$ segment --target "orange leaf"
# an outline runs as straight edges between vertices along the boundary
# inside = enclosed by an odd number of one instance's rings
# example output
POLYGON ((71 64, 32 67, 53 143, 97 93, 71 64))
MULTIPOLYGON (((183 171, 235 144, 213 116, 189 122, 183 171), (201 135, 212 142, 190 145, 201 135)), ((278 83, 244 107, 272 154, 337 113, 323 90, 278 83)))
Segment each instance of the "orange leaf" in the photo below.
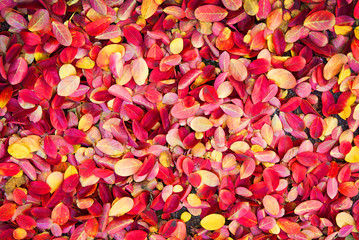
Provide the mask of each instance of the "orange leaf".
POLYGON ((17 205, 13 203, 5 203, 7 204, 3 204, 0 208, 0 221, 4 222, 10 220, 13 216, 17 207, 17 205))
POLYGON ((296 80, 292 73, 284 69, 273 69, 269 71, 267 75, 268 79, 273 80, 277 85, 279 87, 283 89, 291 89, 295 87, 296 85, 296 80))
POLYGON ((141 14, 144 19, 148 19, 149 18, 156 12, 159 5, 154 1, 156 0, 144 0, 142 1, 141 10, 141 14))
POLYGON ((64 224, 69 220, 70 214, 69 208, 61 202, 57 205, 55 207, 52 212, 51 217, 52 221, 57 224, 62 225, 64 224))
POLYGON ((301 228, 299 224, 295 222, 293 222, 287 219, 283 218, 277 220, 277 224, 285 233, 290 234, 298 234, 300 232, 301 228))
POLYGON ((11 98, 13 93, 13 89, 12 86, 8 86, 6 87, 1 91, 0 96, 0 108, 1 108, 5 107, 11 98))

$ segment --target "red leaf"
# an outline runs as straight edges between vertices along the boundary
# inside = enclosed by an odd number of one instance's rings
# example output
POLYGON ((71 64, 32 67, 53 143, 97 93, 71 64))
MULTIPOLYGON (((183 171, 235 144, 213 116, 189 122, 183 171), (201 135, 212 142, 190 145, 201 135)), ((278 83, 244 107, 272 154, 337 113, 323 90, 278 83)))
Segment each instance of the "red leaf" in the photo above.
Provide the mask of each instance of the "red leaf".
POLYGON ((34 194, 43 195, 44 195, 50 192, 51 189, 47 183, 40 181, 33 181, 28 184, 28 190, 34 194))
POLYGON ((102 15, 107 15, 107 6, 105 1, 101 0, 89 0, 90 3, 93 9, 97 12, 102 15))
POLYGON ((318 138, 323 134, 324 128, 321 118, 317 117, 312 123, 310 127, 310 134, 312 138, 316 139, 318 138))
POLYGON ((20 171, 20 167, 16 164, 12 163, 8 163, 4 162, 6 163, 0 163, 0 175, 7 176, 13 176, 19 173, 20 171))
POLYGON ((101 18, 103 19, 99 19, 88 24, 84 27, 85 31, 87 32, 89 36, 95 36, 99 35, 104 32, 105 32, 108 27, 110 26, 111 20, 110 18, 101 18))
POLYGON ((88 237, 86 232, 85 231, 84 226, 85 228, 85 223, 82 224, 76 228, 75 228, 74 232, 71 235, 70 240, 86 240, 87 238, 88 237))
POLYGON ((302 99, 298 97, 294 97, 292 98, 291 98, 284 104, 280 107, 280 111, 285 112, 292 112, 298 108, 300 106, 302 99))
POLYGON ((99 224, 97 219, 95 218, 91 218, 93 219, 89 219, 85 224, 84 229, 87 234, 90 237, 94 237, 92 238, 96 237, 97 234, 99 229, 99 224))
POLYGON ((259 58, 261 59, 256 59, 250 63, 248 67, 248 71, 253 74, 258 75, 268 72, 270 69, 270 64, 268 60, 267 59, 259 58))
POLYGON ((194 13, 195 16, 198 20, 206 22, 215 22, 223 20, 228 14, 228 12, 224 9, 215 5, 206 5, 196 8, 196 9, 194 13))
POLYGON ((284 54, 286 44, 282 30, 278 29, 275 29, 273 35, 273 43, 276 54, 279 56, 283 55, 283 52, 284 54))
POLYGON ((298 162, 305 166, 310 167, 317 164, 318 162, 318 157, 316 153, 307 151, 306 152, 302 152, 297 155, 297 158, 298 162))
POLYGON ((257 219, 256 215, 251 211, 248 211, 247 214, 246 214, 240 218, 236 220, 239 224, 243 225, 243 226, 248 228, 256 226, 258 222, 257 219))
POLYGON ((203 93, 203 97, 206 102, 210 103, 214 103, 218 101, 219 100, 217 92, 214 88, 214 87, 207 85, 205 85, 202 89, 203 93))
POLYGON ((353 38, 353 40, 351 44, 351 49, 354 57, 358 62, 359 60, 359 40, 355 38, 353 38))
POLYGON ((42 30, 50 25, 50 19, 49 12, 45 9, 40 9, 35 12, 30 20, 28 25, 28 29, 33 32, 37 32, 42 30))
POLYGON ((147 238, 147 233, 145 231, 139 230, 133 230, 129 232, 126 235, 124 240, 146 240, 147 238))
POLYGON ((270 168, 266 168, 263 172, 263 175, 264 181, 266 184, 269 190, 269 191, 273 192, 278 187, 279 183, 279 176, 276 171, 270 168))
POLYGON ((8 80, 11 85, 15 85, 21 83, 24 79, 28 71, 28 66, 26 60, 22 57, 21 57, 12 62, 8 71, 8 80))
POLYGON ((66 118, 65 114, 62 109, 54 109, 50 108, 49 111, 50 115, 50 119, 51 123, 55 129, 62 131, 65 131, 67 128, 68 123, 66 118))
POLYGON ((345 183, 340 183, 338 189, 340 193, 347 197, 351 198, 356 196, 357 194, 358 196, 358 186, 357 188, 354 182, 343 182, 345 183))
POLYGON ((292 72, 297 72, 301 70, 305 67, 306 63, 306 59, 300 56, 294 56, 285 61, 284 66, 286 69, 292 72))
POLYGON ((126 39, 129 43, 131 43, 136 46, 141 46, 143 42, 142 36, 140 32, 133 26, 125 26, 123 30, 123 33, 126 39))
POLYGON ((311 14, 306 18, 303 24, 303 25, 311 30, 316 31, 321 31, 329 29, 333 27, 335 23, 335 17, 331 12, 324 10, 320 10, 322 11, 318 11, 311 14))
POLYGON ((69 143, 73 145, 75 145, 83 143, 86 138, 86 134, 84 132, 77 129, 71 128, 72 129, 67 129, 64 133, 64 139, 69 143))
POLYGON ((26 230, 31 230, 36 227, 36 222, 32 217, 25 215, 18 215, 20 216, 16 217, 16 222, 19 226, 20 227, 26 230))
POLYGON ((4 222, 10 220, 13 216, 17 207, 17 205, 13 203, 4 203, 0 208, 0 221, 4 222))
POLYGON ((67 193, 69 193, 75 190, 79 182, 79 176, 78 174, 74 174, 65 179, 62 184, 62 190, 67 193))
POLYGON ((178 86, 179 89, 184 89, 188 87, 190 85, 202 74, 202 70, 196 69, 192 69, 183 75, 179 81, 178 86))
POLYGON ((72 42, 72 36, 68 28, 68 27, 61 23, 56 21, 55 21, 53 22, 52 23, 52 31, 56 39, 61 45, 66 46, 70 46, 72 42))

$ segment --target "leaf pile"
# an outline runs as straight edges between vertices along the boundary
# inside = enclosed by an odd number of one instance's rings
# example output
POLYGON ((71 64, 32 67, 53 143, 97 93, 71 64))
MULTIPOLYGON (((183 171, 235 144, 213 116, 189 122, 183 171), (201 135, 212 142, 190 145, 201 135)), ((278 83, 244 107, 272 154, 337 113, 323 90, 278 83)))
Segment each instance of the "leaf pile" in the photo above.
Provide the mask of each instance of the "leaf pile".
POLYGON ((102 239, 149 240, 256 239, 359 239, 359 203, 357 199, 359 184, 359 26, 359 5, 358 1, 238 0, 28 0, 24 1, 4 0, 0 4, 0 24, 10 27, 0 34, 0 239, 68 240, 102 239), (200 225, 188 232, 192 216, 200 219, 200 225), (341 127, 338 118, 348 124, 341 127), (172 218, 180 212, 180 219, 172 218))

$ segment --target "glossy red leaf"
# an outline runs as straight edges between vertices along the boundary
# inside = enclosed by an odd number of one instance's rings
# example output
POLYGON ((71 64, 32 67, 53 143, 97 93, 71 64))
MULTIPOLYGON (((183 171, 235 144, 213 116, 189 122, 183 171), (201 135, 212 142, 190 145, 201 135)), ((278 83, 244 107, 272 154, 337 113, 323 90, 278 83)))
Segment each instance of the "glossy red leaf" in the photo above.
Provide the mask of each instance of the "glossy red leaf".
POLYGON ((80 144, 86 139, 86 134, 82 131, 72 128, 71 129, 67 129, 64 133, 64 139, 69 143, 73 145, 80 144))
POLYGON ((184 89, 186 88, 194 82, 202 73, 202 71, 198 69, 193 69, 187 72, 187 73, 183 75, 179 81, 178 86, 179 89, 184 89))
POLYGON ((20 172, 20 168, 17 164, 11 163, 0 163, 0 175, 7 176, 13 176, 19 173, 20 172))
POLYGON ((44 195, 50 192, 51 189, 47 183, 40 181, 33 181, 29 183, 28 188, 30 192, 36 194, 40 195, 44 195))
POLYGON ((134 44, 132 45, 141 46, 143 42, 143 39, 141 33, 133 26, 125 26, 123 30, 123 33, 128 42, 134 44))
POLYGON ((54 109, 50 108, 49 110, 50 116, 50 120, 55 129, 62 131, 66 130, 67 128, 67 124, 68 124, 67 120, 65 116, 65 114, 62 109, 54 109))
MULTIPOLYGON (((109 26, 110 26, 111 20, 110 18, 101 18, 86 25, 84 29, 90 37, 91 36, 96 36, 101 34, 106 31, 109 26)), ((93 0, 96 1, 103 1, 101 0, 93 0)))

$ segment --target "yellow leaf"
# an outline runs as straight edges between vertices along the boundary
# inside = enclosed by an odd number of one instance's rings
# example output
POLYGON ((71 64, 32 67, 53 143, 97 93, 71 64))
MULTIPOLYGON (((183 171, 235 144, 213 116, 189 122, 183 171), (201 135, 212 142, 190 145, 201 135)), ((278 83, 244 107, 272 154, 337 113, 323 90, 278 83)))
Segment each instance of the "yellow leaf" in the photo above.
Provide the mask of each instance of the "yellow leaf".
POLYGON ((82 187, 85 187, 90 186, 96 184, 99 180, 101 178, 96 177, 98 176, 92 175, 90 177, 86 178, 80 177, 80 182, 82 187))
POLYGON ((201 201, 197 195, 193 193, 192 193, 187 196, 187 200, 190 206, 191 205, 193 207, 199 207, 201 205, 201 201))
POLYGON ((95 66, 95 62, 91 59, 88 57, 84 57, 80 59, 76 62, 76 67, 83 69, 91 69, 95 66))
POLYGON ((215 230, 219 229, 224 226, 225 222, 225 218, 222 215, 218 214, 210 214, 202 219, 200 223, 202 227, 206 229, 207 230, 215 230))
POLYGON ((112 53, 116 52, 120 52, 122 55, 123 56, 125 52, 125 47, 119 44, 110 44, 101 49, 96 59, 96 64, 104 70, 109 70, 109 58, 112 53))
POLYGON ((30 152, 34 152, 39 150, 40 148, 40 142, 41 138, 38 136, 34 135, 31 135, 24 138, 23 138, 18 142, 21 144, 22 144, 28 148, 29 148, 30 152))
POLYGON ((82 116, 79 121, 78 125, 78 129, 84 131, 86 131, 90 129, 93 124, 93 116, 90 114, 86 114, 82 116))
POLYGON ((211 187, 215 187, 219 185, 219 179, 217 175, 207 170, 199 170, 195 172, 198 173, 201 177, 201 183, 205 184, 206 185, 211 187))
POLYGON ((175 185, 173 188, 173 192, 178 193, 183 191, 183 187, 180 185, 175 185))
POLYGON ((123 197, 121 198, 113 204, 109 212, 109 216, 121 216, 125 214, 130 211, 133 207, 134 206, 134 202, 132 198, 128 197, 123 197))
POLYGON ((345 106, 343 111, 338 114, 341 118, 345 120, 346 119, 351 115, 351 107, 349 106, 345 106))
POLYGON ((354 227, 356 223, 353 217, 349 213, 345 212, 340 212, 336 217, 336 221, 337 225, 341 228, 347 225, 354 225, 354 227))
POLYGON ((349 67, 350 66, 345 66, 347 67, 343 67, 339 75, 338 82, 338 84, 341 84, 343 81, 344 80, 351 75, 351 71, 349 67))
POLYGON ((28 157, 30 154, 31 153, 29 148, 24 145, 20 143, 14 143, 8 147, 8 152, 11 156, 15 158, 22 159, 28 157))
POLYGON ((326 124, 323 134, 325 136, 330 135, 334 129, 334 128, 338 126, 338 120, 336 118, 332 117, 327 117, 329 118, 325 118, 324 120, 326 124))
POLYGON ((273 228, 269 230, 270 233, 275 234, 276 234, 276 235, 280 233, 280 229, 278 225, 276 224, 273 228))
POLYGON ((232 144, 231 143, 230 149, 234 152, 238 154, 244 153, 251 148, 250 147, 247 142, 241 141, 237 141, 232 144))
POLYGON ((69 166, 66 170, 64 174, 64 179, 65 179, 73 175, 78 174, 78 172, 76 168, 72 165, 69 165, 69 166))
POLYGON ((65 64, 60 67, 59 72, 60 79, 62 79, 69 76, 74 75, 76 75, 77 74, 76 69, 72 64, 65 64))
POLYGON ((57 171, 50 173, 46 180, 46 183, 50 186, 51 190, 51 194, 52 193, 58 189, 63 181, 63 174, 60 172, 57 171))
POLYGON ((142 58, 138 58, 134 60, 133 60, 131 64, 131 73, 134 80, 137 85, 144 85, 149 74, 149 70, 146 61, 142 58))
POLYGON ((354 32, 356 39, 359 39, 359 26, 357 26, 354 30, 354 32))
POLYGON ((156 12, 159 5, 154 1, 156 0, 144 0, 142 1, 141 10, 141 14, 145 20, 149 18, 156 12))
POLYGON ((262 147, 259 145, 252 145, 251 150, 254 152, 259 152, 264 150, 263 147, 262 147))
POLYGON ((188 222, 191 218, 191 214, 188 212, 183 212, 181 215, 181 220, 185 222, 188 222))
POLYGON ((352 163, 359 162, 359 148, 356 146, 355 145, 345 157, 345 161, 352 163))
POLYGON ((173 40, 170 44, 170 51, 174 54, 178 54, 182 52, 183 48, 183 39, 181 38, 177 38, 173 40))
POLYGON ((335 33, 338 35, 347 35, 352 31, 352 27, 350 26, 339 26, 335 25, 334 28, 335 33))
POLYGON ((244 4, 243 7, 245 11, 248 15, 253 16, 257 14, 259 10, 259 8, 258 1, 256 0, 244 0, 244 4))
POLYGON ((208 119, 204 117, 196 117, 191 121, 190 126, 194 131, 199 132, 204 132, 212 128, 213 127, 213 123, 208 119))

